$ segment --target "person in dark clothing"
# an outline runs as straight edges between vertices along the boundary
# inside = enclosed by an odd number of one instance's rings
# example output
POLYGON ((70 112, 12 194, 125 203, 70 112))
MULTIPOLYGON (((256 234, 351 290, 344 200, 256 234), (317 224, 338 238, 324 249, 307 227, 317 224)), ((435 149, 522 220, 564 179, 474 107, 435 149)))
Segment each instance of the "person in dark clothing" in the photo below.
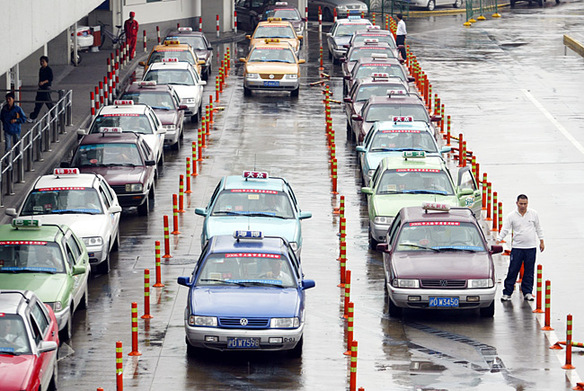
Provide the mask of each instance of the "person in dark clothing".
POLYGON ((6 95, 6 103, 0 112, 0 121, 2 122, 5 136, 5 153, 9 152, 12 148, 20 139, 21 128, 21 124, 25 122, 27 119, 21 107, 15 104, 15 98, 14 93, 11 92, 6 95))
POLYGON ((46 104, 49 110, 54 106, 49 91, 52 84, 53 78, 53 74, 52 70, 48 64, 49 60, 47 56, 41 56, 40 61, 41 67, 39 71, 39 84, 38 82, 39 92, 38 90, 35 99, 36 103, 33 111, 30 115, 30 120, 34 120, 38 117, 39 113, 42 108, 43 104, 46 104))
POLYGON ((126 39, 129 46, 130 55, 130 59, 133 59, 135 55, 135 51, 139 26, 138 22, 134 18, 136 13, 132 11, 129 15, 129 19, 125 21, 124 26, 124 30, 126 35, 126 39))

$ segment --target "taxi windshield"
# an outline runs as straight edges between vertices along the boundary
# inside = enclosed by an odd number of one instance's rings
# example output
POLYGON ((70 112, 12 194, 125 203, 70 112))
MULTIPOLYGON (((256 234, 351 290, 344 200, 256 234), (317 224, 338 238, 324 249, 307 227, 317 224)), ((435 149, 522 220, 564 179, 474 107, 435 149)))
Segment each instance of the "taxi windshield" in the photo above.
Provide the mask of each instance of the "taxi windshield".
POLYGON ((185 69, 164 69, 160 70, 152 70, 148 71, 144 78, 144 81, 155 81, 159 84, 187 85, 196 85, 193 77, 189 71, 185 69))
POLYGON ((127 92, 122 96, 121 100, 132 100, 136 104, 146 104, 154 109, 158 109, 175 110, 176 106, 170 94, 166 92, 156 92, 138 91, 133 92, 127 92))
POLYGON ((273 9, 271 10, 267 10, 264 14, 262 20, 266 20, 269 18, 280 18, 283 20, 301 20, 299 13, 296 9, 273 9))
POLYGON ((103 114, 97 117, 92 124, 89 133, 98 133, 102 132, 102 128, 114 127, 121 128, 123 132, 133 132, 143 134, 153 134, 154 132, 147 117, 141 114, 119 113, 121 114, 103 114))
POLYGON ((253 37, 254 39, 269 38, 274 38, 295 39, 294 30, 289 26, 271 26, 267 25, 265 26, 258 26, 255 32, 253 37))
POLYGON ((406 77, 401 67, 396 65, 382 64, 376 65, 362 65, 357 68, 353 73, 352 78, 357 79, 366 77, 370 76, 375 73, 386 73, 389 77, 396 76, 405 81, 406 77))
POLYGON ((354 37, 352 41, 352 45, 358 44, 360 43, 364 43, 366 39, 374 39, 378 40, 378 42, 382 43, 386 43, 392 48, 396 48, 396 46, 395 42, 390 34, 359 34, 354 37))
POLYGON ((0 273, 47 273, 52 274, 65 272, 65 268, 63 256, 59 246, 55 242, 37 241, 0 241, 0 273))
POLYGON ((215 203, 211 214, 212 216, 231 215, 241 215, 259 217, 273 217, 287 219, 294 218, 293 210, 289 199, 284 192, 265 190, 239 189, 224 190, 219 194, 215 203))
POLYGON ((295 287, 296 283, 288 260, 283 255, 277 254, 253 253, 237 252, 239 253, 212 254, 206 259, 199 274, 197 285, 227 285, 252 286, 263 285, 283 287, 295 287))
POLYGON ((286 49, 282 48, 256 48, 252 50, 249 58, 249 62, 276 62, 293 63, 297 63, 291 50, 286 49))
POLYGON ((366 101, 372 96, 386 96, 388 90, 402 91, 407 95, 407 90, 403 84, 378 83, 376 84, 370 84, 360 85, 356 93, 354 100, 356 102, 361 102, 366 101))
POLYGON ((411 168, 413 169, 400 169, 386 170, 383 174, 377 187, 377 194, 427 194, 450 195, 454 194, 453 188, 449 177, 445 171, 436 169, 411 168))
POLYGON ((53 187, 49 188, 41 188, 33 190, 28 196, 20 214, 24 216, 50 214, 64 214, 68 213, 73 214, 102 214, 103 211, 98 194, 96 189, 92 188, 76 187, 53 187))
POLYGON ((167 38, 164 41, 177 40, 182 44, 187 44, 191 46, 193 50, 207 50, 207 46, 202 36, 175 36, 167 38))
POLYGON ((436 144, 433 140, 433 136, 428 131, 409 131, 377 131, 373 136, 369 144, 369 151, 375 152, 384 151, 418 150, 436 153, 438 152, 436 144))
POLYGON ((0 317, 0 355, 7 354, 12 354, 16 355, 23 354, 32 354, 28 337, 24 322, 20 316, 12 314, 3 314, 0 317))
POLYGON ((161 62, 165 59, 176 58, 180 62, 188 62, 191 64, 195 64, 195 58, 190 50, 172 49, 173 50, 163 50, 157 51, 152 53, 148 61, 148 65, 153 64, 151 63, 161 62))
POLYGON ((338 25, 334 35, 337 36, 349 36, 353 35, 354 32, 367 29, 370 25, 371 24, 359 23, 360 24, 352 23, 348 23, 346 24, 342 24, 338 25))
POLYGON ((486 251, 480 233, 475 225, 467 222, 442 221, 429 222, 414 222, 405 224, 400 233, 397 242, 396 251, 428 251, 432 250, 453 251, 486 251))
POLYGON ((361 58, 366 57, 372 57, 372 54, 386 54, 390 58, 395 57, 394 51, 390 48, 364 46, 362 47, 358 47, 351 50, 348 57, 348 62, 354 62, 361 58))
POLYGON ((366 113, 364 117, 366 122, 387 121, 391 121, 394 116, 411 116, 415 120, 423 121, 428 123, 431 122, 426 109, 423 105, 403 104, 378 104, 374 105, 369 105, 369 107, 365 106, 366 113))
POLYGON ((99 144, 81 145, 74 156, 72 164, 76 167, 116 166, 128 166, 132 167, 139 166, 144 166, 137 145, 132 143, 106 143, 104 144, 99 144))

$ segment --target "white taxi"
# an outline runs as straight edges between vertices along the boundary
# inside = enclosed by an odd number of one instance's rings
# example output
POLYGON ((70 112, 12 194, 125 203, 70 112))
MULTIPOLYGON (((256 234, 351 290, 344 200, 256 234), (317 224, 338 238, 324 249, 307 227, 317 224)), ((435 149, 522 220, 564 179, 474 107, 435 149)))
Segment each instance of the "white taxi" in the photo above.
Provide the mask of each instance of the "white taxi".
POLYGON ((35 182, 18 212, 13 208, 6 208, 6 214, 15 217, 32 217, 44 224, 64 224, 70 227, 76 235, 82 239, 88 251, 90 263, 97 268, 98 272, 105 273, 109 272, 110 251, 117 250, 119 243, 119 225, 121 209, 116 194, 101 175, 80 173, 78 168, 55 168, 53 174, 40 176, 35 182))
POLYGON ((191 121, 195 122, 201 118, 203 99, 203 87, 206 83, 188 62, 180 62, 175 58, 168 58, 159 63, 153 63, 148 69, 143 77, 143 81, 155 81, 158 85, 163 84, 171 84, 179 96, 181 105, 186 105, 189 109, 185 111, 185 115, 191 117, 191 121))

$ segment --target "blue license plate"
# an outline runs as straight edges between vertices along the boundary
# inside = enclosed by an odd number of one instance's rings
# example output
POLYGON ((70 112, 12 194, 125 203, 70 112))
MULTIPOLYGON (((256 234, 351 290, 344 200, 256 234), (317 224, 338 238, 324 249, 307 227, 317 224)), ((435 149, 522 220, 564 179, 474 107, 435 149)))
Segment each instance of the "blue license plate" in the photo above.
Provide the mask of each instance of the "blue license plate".
POLYGON ((234 337, 236 338, 228 338, 227 348, 232 349, 252 349, 260 347, 260 338, 240 338, 234 337))
POLYGON ((459 298, 455 297, 429 297, 429 307, 444 307, 448 308, 459 307, 459 298))
POLYGON ((263 84, 264 86, 269 87, 275 87, 279 86, 279 81, 264 81, 263 84))

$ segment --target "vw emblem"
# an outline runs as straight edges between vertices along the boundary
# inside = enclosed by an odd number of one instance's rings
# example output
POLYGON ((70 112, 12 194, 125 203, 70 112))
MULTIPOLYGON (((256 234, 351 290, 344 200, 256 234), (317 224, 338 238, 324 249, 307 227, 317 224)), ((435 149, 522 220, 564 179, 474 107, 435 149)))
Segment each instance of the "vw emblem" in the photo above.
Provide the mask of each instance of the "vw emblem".
POLYGON ((440 285, 444 287, 448 285, 447 282, 447 280, 440 280, 440 285))
POLYGON ((242 326, 246 326, 248 323, 248 319, 244 318, 242 318, 240 319, 240 323, 242 326))
POLYGON ((274 77, 273 73, 272 75, 271 73, 269 76, 270 79, 273 79, 274 77))

